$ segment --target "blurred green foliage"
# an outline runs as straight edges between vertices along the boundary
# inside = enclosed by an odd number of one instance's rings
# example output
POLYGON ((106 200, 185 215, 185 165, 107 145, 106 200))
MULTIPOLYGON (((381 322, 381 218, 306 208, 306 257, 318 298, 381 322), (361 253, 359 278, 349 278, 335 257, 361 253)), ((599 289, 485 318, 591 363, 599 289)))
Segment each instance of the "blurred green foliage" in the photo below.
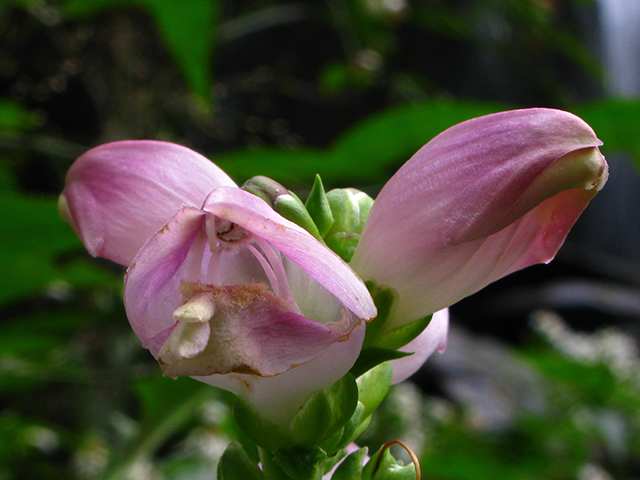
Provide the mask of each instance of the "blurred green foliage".
MULTIPOLYGON (((128 327, 121 296, 123 268, 89 257, 71 229, 57 215, 56 203, 67 168, 80 153, 98 143, 128 138, 151 138, 187 144, 213 159, 239 182, 261 173, 304 191, 319 172, 328 187, 354 185, 375 192, 400 164, 437 133, 465 119, 509 108, 542 105, 570 109, 590 123, 605 143, 604 153, 623 151, 640 160, 640 102, 601 99, 601 72, 579 19, 594 12, 591 2, 494 1, 339 1, 89 0, 12 0, 0 4, 0 318, 0 480, 59 478, 95 479, 145 478, 214 479, 216 462, 230 439, 243 440, 231 420, 230 395, 189 379, 166 380, 128 327)), ((507 429, 491 430, 477 425, 465 407, 412 392, 420 401, 416 413, 397 407, 406 391, 398 387, 365 439, 373 446, 392 435, 409 435, 416 424, 423 428, 422 468, 426 478, 461 479, 589 478, 587 472, 609 472, 617 478, 633 478, 640 460, 640 390, 636 377, 623 375, 606 361, 590 362, 563 353, 556 343, 538 339, 517 354, 541 376, 546 409, 517 414, 507 429)))
POLYGON ((150 14, 157 26, 159 34, 171 51, 191 90, 203 103, 207 102, 211 82, 210 63, 217 31, 219 8, 217 0, 191 0, 186 4, 172 0, 66 0, 61 7, 61 13, 67 18, 81 21, 88 16, 95 15, 109 9, 126 8, 141 8, 150 14))

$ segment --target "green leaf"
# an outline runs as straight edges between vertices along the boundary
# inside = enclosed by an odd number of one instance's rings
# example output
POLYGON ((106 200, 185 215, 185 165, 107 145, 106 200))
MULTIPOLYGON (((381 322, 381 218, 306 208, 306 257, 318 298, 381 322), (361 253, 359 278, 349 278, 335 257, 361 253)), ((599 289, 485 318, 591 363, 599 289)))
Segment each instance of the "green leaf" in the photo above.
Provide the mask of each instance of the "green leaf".
POLYGON ((604 143, 601 148, 605 154, 612 153, 626 152, 632 155, 638 167, 640 168, 640 137, 638 133, 640 129, 640 101, 634 100, 611 99, 603 101, 587 104, 574 109, 574 113, 579 116, 589 124, 604 143))
MULTIPOLYGON (((0 324, 0 394, 10 393, 11 394, 41 386, 47 382, 58 381, 74 382, 87 381, 87 373, 83 365, 70 359, 69 350, 74 350, 74 342, 69 340, 85 329, 94 327, 106 317, 88 309, 79 310, 70 308, 63 303, 57 308, 50 308, 36 313, 16 311, 17 315, 4 319, 0 324)), ((119 319, 111 315, 109 319, 112 324, 119 319)))
POLYGON ((7 132, 14 132, 30 130, 36 127, 42 123, 42 119, 41 116, 22 107, 19 103, 10 100, 0 99, 0 131, 7 132))
POLYGON ((220 480, 262 480, 264 477, 258 465, 250 459, 240 444, 235 441, 228 445, 219 462, 217 470, 217 478, 220 480))
POLYGON ((210 386, 185 377, 174 380, 158 376, 144 379, 136 382, 133 387, 140 403, 141 413, 141 427, 137 436, 123 457, 113 462, 103 478, 115 480, 129 477, 134 466, 152 455, 171 437, 193 419, 198 408, 206 401, 211 399, 214 391, 210 386))
POLYGON ((188 409, 193 405, 198 405, 212 396, 214 391, 212 387, 187 377, 180 377, 175 380, 157 375, 137 381, 132 387, 140 403, 142 424, 152 427, 165 420, 178 409, 184 407, 188 409))
POLYGON ((219 16, 219 2, 215 0, 191 0, 187 1, 175 0, 68 0, 61 6, 63 14, 70 18, 96 14, 108 9, 136 6, 149 12, 155 22, 162 37, 186 79, 191 91, 204 102, 209 102, 211 81, 210 66, 212 62, 211 57, 215 43, 219 16))

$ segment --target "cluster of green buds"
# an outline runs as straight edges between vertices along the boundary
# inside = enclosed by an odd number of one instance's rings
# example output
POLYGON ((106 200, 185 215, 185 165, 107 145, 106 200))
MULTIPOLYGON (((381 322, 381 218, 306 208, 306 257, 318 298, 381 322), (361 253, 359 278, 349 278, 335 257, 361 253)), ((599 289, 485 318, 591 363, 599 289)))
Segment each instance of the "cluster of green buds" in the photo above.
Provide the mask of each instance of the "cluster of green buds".
POLYGON ((414 466, 405 467, 383 450, 373 455, 374 460, 382 452, 384 460, 376 471, 371 469, 375 461, 364 465, 368 452, 367 448, 355 449, 353 443, 369 426, 374 412, 388 393, 392 376, 392 368, 388 362, 371 369, 356 379, 352 374, 348 374, 333 385, 311 395, 286 429, 281 425, 270 422, 253 409, 248 403, 238 399, 234 407, 234 416, 239 428, 250 441, 230 446, 221 459, 218 470, 218 478, 225 480, 303 479, 318 480, 342 461, 330 478, 346 480, 375 479, 403 480, 416 478, 407 474, 408 469, 414 472, 414 466), (256 468, 259 462, 262 468, 256 468))
POLYGON ((328 192, 325 191, 321 178, 317 175, 306 202, 302 202, 296 194, 288 190, 276 181, 263 176, 257 176, 250 179, 244 184, 242 188, 260 197, 272 206, 280 215, 302 227, 340 256, 346 262, 350 261, 356 248, 366 220, 374 201, 370 196, 363 192, 353 188, 333 189, 328 192))

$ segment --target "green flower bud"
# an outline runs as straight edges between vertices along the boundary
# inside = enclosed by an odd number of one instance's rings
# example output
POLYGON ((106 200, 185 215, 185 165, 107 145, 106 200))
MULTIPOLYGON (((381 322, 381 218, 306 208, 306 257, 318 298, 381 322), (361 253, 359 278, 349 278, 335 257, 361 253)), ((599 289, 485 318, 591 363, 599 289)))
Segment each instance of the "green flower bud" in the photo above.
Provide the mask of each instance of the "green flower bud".
POLYGON ((313 220, 302 201, 294 194, 277 182, 265 176, 255 176, 246 181, 242 188, 264 200, 277 212, 285 218, 297 224, 306 230, 319 240, 321 236, 313 220))
POLYGON ((287 189, 276 181, 264 176, 254 176, 245 182, 241 188, 261 198, 273 207, 278 197, 289 193, 287 189))
POLYGON ((330 191, 326 195, 334 221, 329 230, 324 237, 326 244, 346 261, 350 261, 357 246, 368 215, 374 200, 364 192, 351 188, 345 189, 335 189, 330 191))
POLYGON ((302 201, 292 192, 287 192, 289 193, 278 196, 275 202, 274 209, 285 218, 295 223, 303 228, 313 235, 316 239, 321 239, 321 237, 317 227, 302 201))

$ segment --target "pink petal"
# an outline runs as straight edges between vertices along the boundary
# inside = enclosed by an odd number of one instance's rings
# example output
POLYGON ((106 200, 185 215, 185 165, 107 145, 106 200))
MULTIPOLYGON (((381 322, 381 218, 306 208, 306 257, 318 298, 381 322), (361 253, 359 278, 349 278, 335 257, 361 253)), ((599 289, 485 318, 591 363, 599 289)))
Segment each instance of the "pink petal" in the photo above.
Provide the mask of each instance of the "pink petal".
POLYGON ((194 378, 214 386, 225 389, 241 396, 266 417, 279 424, 287 424, 303 404, 309 394, 333 384, 344 376, 352 367, 360 353, 365 331, 365 322, 360 322, 344 340, 333 344, 320 356, 308 362, 298 366, 280 375, 267 377, 234 373, 226 375, 216 375, 194 378))
POLYGON ((426 329, 417 337, 406 345, 401 348, 400 351, 413 353, 413 355, 398 359, 391 362, 393 369, 392 384, 396 384, 408 378, 420 369, 427 359, 436 351, 442 353, 446 350, 449 319, 449 312, 447 308, 434 313, 430 322, 426 329))
POLYGON ((235 186, 234 182, 220 169, 204 157, 184 147, 169 143, 153 141, 122 141, 96 147, 78 158, 67 173, 66 184, 61 197, 62 209, 68 220, 85 245, 90 254, 103 257, 127 266, 146 240, 166 223, 182 204, 199 207, 209 192, 219 186, 235 186))
POLYGON ((607 165, 596 146, 601 143, 588 125, 574 115, 556 110, 532 109, 507 112, 477 118, 455 126, 439 135, 426 145, 395 174, 376 199, 351 264, 362 277, 395 288, 400 295, 392 313, 396 324, 408 323, 452 304, 504 275, 529 265, 551 260, 562 244, 569 230, 588 203, 606 181, 607 165))
POLYGON ((150 238, 136 256, 129 267, 125 280, 124 300, 127 316, 135 333, 140 339, 144 347, 148 349, 156 356, 176 323, 172 316, 174 311, 183 304, 183 298, 180 292, 180 284, 183 279, 194 281, 199 279, 189 277, 188 273, 191 263, 201 261, 202 252, 193 246, 207 240, 202 228, 206 213, 194 207, 183 207, 176 214, 163 228, 150 238))
POLYGON ((332 251, 320 243, 304 229, 280 216, 263 200, 252 194, 236 188, 221 187, 212 192, 204 203, 203 209, 221 218, 238 225, 257 236, 263 238, 275 247, 287 258, 298 265, 323 286, 359 318, 367 320, 374 317, 377 313, 375 306, 365 285, 352 269, 332 251))

